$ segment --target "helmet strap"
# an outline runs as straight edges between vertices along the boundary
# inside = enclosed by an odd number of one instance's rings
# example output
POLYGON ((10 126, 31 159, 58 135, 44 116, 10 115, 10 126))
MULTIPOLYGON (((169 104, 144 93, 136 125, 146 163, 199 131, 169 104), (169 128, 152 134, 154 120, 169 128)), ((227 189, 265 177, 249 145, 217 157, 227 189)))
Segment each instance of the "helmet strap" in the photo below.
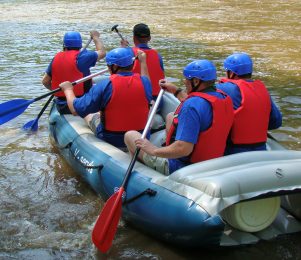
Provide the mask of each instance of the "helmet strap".
POLYGON ((236 75, 235 73, 229 70, 227 72, 227 78, 232 79, 234 79, 236 75))
POLYGON ((193 79, 194 78, 190 79, 191 86, 192 88, 192 92, 197 92, 197 90, 199 87, 201 83, 201 80, 199 80, 198 84, 195 85, 193 79))
POLYGON ((115 65, 115 68, 113 63, 111 66, 110 64, 110 69, 112 73, 112 74, 116 74, 118 72, 119 68, 119 66, 115 65))

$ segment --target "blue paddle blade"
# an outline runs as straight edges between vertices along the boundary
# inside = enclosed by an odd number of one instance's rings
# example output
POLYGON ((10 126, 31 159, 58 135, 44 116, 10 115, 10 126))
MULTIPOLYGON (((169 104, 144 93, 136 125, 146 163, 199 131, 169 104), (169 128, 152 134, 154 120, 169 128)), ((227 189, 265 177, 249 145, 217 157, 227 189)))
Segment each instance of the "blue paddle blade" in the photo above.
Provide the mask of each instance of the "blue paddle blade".
POLYGON ((38 130, 38 121, 39 119, 42 115, 54 97, 55 96, 51 95, 47 102, 45 104, 42 109, 39 113, 36 119, 30 121, 23 126, 23 130, 27 130, 36 131, 38 130))
POLYGON ((33 100, 16 99, 14 100, 8 101, 1 104, 0 105, 0 125, 1 125, 9 121, 24 112, 29 105, 35 101, 33 100))
POLYGON ((30 121, 23 125, 22 129, 28 131, 37 131, 38 129, 38 118, 35 119, 30 121))

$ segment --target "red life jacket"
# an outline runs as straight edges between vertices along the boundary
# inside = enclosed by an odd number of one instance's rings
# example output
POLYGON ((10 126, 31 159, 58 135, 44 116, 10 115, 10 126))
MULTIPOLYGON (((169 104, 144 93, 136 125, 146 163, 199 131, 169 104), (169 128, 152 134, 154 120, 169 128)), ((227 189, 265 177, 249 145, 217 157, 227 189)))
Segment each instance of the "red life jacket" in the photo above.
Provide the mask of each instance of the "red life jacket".
MULTIPOLYGON (((72 82, 77 80, 83 77, 83 73, 79 71, 76 65, 76 59, 79 52, 78 50, 70 50, 66 51, 58 52, 54 58, 52 65, 52 72, 51 89, 53 90, 59 87, 59 84, 65 81, 69 81, 72 82)), ((80 83, 75 86, 74 89, 75 96, 82 96, 84 93, 84 83, 80 83)), ((64 92, 60 91, 60 92, 55 93, 55 96, 60 97, 65 97, 64 92)))
POLYGON ((271 103, 270 96, 264 84, 260 80, 256 80, 252 82, 250 82, 241 79, 237 80, 233 80, 224 78, 220 82, 229 82, 233 83, 238 86, 240 90, 242 99, 241 102, 241 106, 237 109, 235 111, 234 123, 231 132, 231 139, 233 144, 255 144, 259 143, 266 142, 267 138, 267 134, 271 109, 271 103))
POLYGON ((143 84, 139 74, 136 73, 131 76, 123 76, 116 74, 109 76, 112 83, 112 95, 110 100, 105 108, 104 113, 103 123, 106 131, 119 132, 123 132, 131 130, 143 130, 146 124, 148 116, 149 108, 148 100, 147 100, 143 84))
MULTIPOLYGON (((192 97, 198 97, 202 98, 206 100, 211 103, 213 115, 212 122, 211 126, 206 130, 199 133, 198 141, 194 146, 194 148, 190 157, 190 162, 193 163, 199 162, 223 156, 225 151, 226 143, 233 121, 234 116, 233 105, 231 100, 229 96, 224 99, 219 98, 205 93, 199 92, 194 92, 189 94, 186 100, 192 97)), ((178 125, 178 115, 180 112, 184 102, 179 105, 174 114, 175 114, 171 127, 167 135, 166 144, 169 145, 178 125)), ((226 95, 222 91, 218 90, 216 91, 226 95)))
MULTIPOLYGON (((149 75, 152 86, 152 95, 157 97, 160 91, 159 80, 165 78, 164 72, 161 67, 160 62, 159 55, 157 51, 153 49, 141 49, 142 51, 146 53, 146 57, 147 57, 146 61, 149 75)), ((134 65, 132 71, 136 73, 141 73, 140 64, 139 60, 135 60, 134 65)), ((134 47, 133 46, 133 51, 135 56, 136 56, 139 49, 140 48, 134 47)))

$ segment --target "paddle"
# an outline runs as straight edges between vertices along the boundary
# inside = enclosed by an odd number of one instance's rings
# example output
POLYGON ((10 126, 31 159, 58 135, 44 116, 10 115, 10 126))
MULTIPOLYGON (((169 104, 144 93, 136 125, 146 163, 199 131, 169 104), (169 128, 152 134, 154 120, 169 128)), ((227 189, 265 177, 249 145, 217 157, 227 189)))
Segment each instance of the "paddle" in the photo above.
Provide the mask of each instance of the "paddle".
POLYGON ((112 27, 111 31, 115 31, 119 36, 122 41, 127 42, 125 47, 128 47, 129 45, 128 41, 124 39, 120 32, 119 32, 117 28, 118 24, 116 24, 112 27))
MULTIPOLYGON (((119 190, 110 197, 105 204, 97 220, 92 232, 92 240, 94 244, 100 251, 104 253, 108 251, 112 244, 113 239, 116 232, 119 220, 121 216, 122 208, 122 196, 126 185, 131 173, 138 156, 141 149, 137 148, 131 161, 119 190)), ((162 88, 148 118, 148 119, 141 138, 145 138, 148 132, 154 116, 156 112, 164 92, 162 88)))
MULTIPOLYGON (((0 125, 1 125, 7 122, 23 113, 29 105, 37 101, 54 94, 62 89, 58 88, 51 91, 36 98, 30 100, 22 99, 17 99, 5 102, 1 104, 0 105, 0 125)), ((85 77, 73 82, 72 83, 73 86, 86 81, 94 77, 105 73, 108 72, 108 68, 103 70, 85 77)))
POLYGON ((123 41, 125 42, 126 41, 119 31, 118 32, 117 26, 118 28, 118 24, 114 25, 111 29, 111 31, 115 31, 119 36, 122 40, 123 41))
MULTIPOLYGON (((23 125, 22 129, 25 130, 37 131, 38 129, 38 121, 39 119, 42 115, 50 103, 54 96, 52 95, 45 104, 42 109, 39 113, 36 119, 30 121, 23 125)), ((92 41, 92 37, 90 37, 90 38, 85 45, 81 50, 80 52, 81 52, 87 48, 91 42, 92 41)))

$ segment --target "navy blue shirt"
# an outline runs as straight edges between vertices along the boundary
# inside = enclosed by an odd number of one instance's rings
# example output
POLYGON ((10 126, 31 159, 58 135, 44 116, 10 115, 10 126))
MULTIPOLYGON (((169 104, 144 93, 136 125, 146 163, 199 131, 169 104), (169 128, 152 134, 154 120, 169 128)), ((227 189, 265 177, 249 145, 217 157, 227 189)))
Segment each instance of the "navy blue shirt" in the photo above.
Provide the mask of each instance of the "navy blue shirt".
MULTIPOLYGON (((232 100, 233 104, 234 110, 238 109, 241 105, 241 99, 242 101, 241 93, 239 87, 235 84, 231 82, 227 82, 223 83, 219 83, 215 86, 230 96, 232 100)), ((271 98, 271 109, 269 123, 268 129, 270 130, 278 128, 282 125, 282 115, 280 111, 275 104, 271 98)), ((228 144, 225 155, 226 154, 230 154, 248 151, 266 150, 266 145, 264 144, 259 146, 253 147, 232 147, 231 144, 228 144)))
MULTIPOLYGON (((95 113, 104 110, 108 103, 112 95, 112 84, 108 76, 100 81, 90 89, 90 91, 83 96, 79 98, 75 98, 73 104, 76 111, 79 116, 84 117, 91 113, 95 113)), ((100 123, 96 129, 96 133, 97 137, 106 141, 118 147, 125 147, 124 140, 124 134, 114 133, 109 133, 105 131, 102 123, 100 123)), ((152 91, 151 84, 148 78, 142 75, 141 79, 145 90, 145 95, 149 103, 152 99, 152 91)), ((123 72, 117 74, 124 76, 130 76, 134 74, 131 72, 123 72)))

